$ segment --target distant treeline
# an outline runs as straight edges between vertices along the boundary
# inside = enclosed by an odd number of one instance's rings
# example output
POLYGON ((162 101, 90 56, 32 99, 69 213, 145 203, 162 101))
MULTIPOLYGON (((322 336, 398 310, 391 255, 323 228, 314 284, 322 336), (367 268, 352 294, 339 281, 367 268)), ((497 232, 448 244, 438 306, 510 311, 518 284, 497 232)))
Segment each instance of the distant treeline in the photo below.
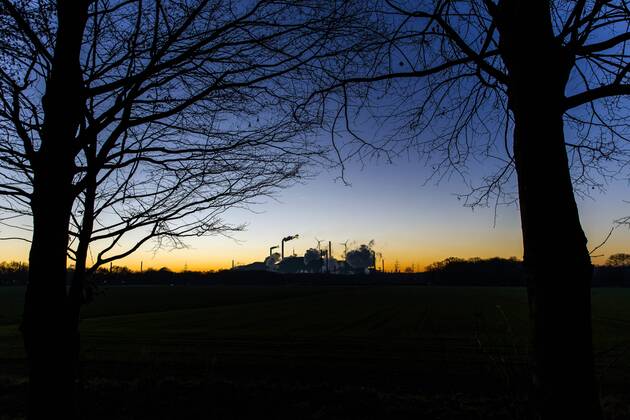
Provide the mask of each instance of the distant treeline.
POLYGON ((0 262, 0 285, 17 285, 26 284, 27 280, 28 272, 28 265, 20 262, 11 261, 9 262, 0 262))
MULTIPOLYGON (((110 269, 98 269, 89 280, 92 286, 123 285, 269 285, 299 284, 308 285, 370 285, 386 283, 391 284, 401 283, 410 284, 425 284, 424 273, 409 273, 387 274, 375 273, 367 275, 312 273, 281 273, 266 271, 248 271, 230 270, 210 271, 206 272, 192 271, 174 272, 165 267, 158 269, 148 269, 141 272, 131 270, 126 267, 114 266, 110 269)), ((0 263, 0 285, 25 285, 27 281, 28 267, 17 263, 0 263)), ((72 275, 72 269, 68 270, 68 282, 72 275)))
MULTIPOLYGON (((284 284, 355 285, 398 284, 417 284, 455 286, 525 286, 525 274, 522 262, 514 257, 506 259, 497 257, 488 259, 474 258, 466 259, 452 257, 430 264, 423 273, 384 273, 376 271, 368 275, 299 273, 292 274, 263 271, 240 271, 226 270, 202 272, 192 271, 174 272, 165 267, 158 269, 148 269, 142 272, 132 271, 126 267, 114 266, 109 269, 99 269, 89 281, 95 286, 114 285, 205 285, 222 284, 245 285, 279 285, 284 284)), ((604 265, 595 267, 593 281, 594 287, 630 287, 630 254, 612 254, 604 265)), ((0 262, 0 285, 26 285, 29 265, 19 262, 0 262)), ((72 275, 71 269, 68 276, 72 275)))
MULTIPOLYGON (((451 257, 442 261, 436 262, 427 267, 427 280, 430 284, 441 285, 517 286, 525 286, 526 282, 524 267, 522 261, 514 257, 507 259, 497 257, 486 259, 476 258, 466 259, 451 257)), ((630 287, 630 254, 617 253, 610 256, 604 265, 595 266, 592 285, 596 287, 630 287)))
POLYGON ((463 285, 486 286, 525 286, 525 277, 522 262, 514 257, 508 259, 496 257, 487 259, 475 258, 465 259, 454 257, 450 257, 442 261, 435 262, 426 267, 427 278, 430 284, 441 285, 463 285))

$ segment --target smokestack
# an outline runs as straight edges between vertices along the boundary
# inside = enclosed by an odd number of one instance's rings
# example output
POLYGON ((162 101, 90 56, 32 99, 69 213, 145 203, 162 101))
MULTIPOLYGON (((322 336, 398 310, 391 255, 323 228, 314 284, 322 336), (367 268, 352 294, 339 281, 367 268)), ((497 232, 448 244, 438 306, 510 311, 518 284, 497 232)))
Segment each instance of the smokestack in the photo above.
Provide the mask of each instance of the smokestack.
POLYGON ((330 259, 332 256, 332 252, 331 241, 329 241, 327 264, 327 270, 330 274, 330 259))
POLYGON ((384 259, 382 259, 382 272, 385 273, 384 259))
POLYGON ((299 237, 299 234, 296 234, 296 235, 284 237, 281 242, 281 258, 284 259, 284 243, 291 240, 296 239, 299 237))

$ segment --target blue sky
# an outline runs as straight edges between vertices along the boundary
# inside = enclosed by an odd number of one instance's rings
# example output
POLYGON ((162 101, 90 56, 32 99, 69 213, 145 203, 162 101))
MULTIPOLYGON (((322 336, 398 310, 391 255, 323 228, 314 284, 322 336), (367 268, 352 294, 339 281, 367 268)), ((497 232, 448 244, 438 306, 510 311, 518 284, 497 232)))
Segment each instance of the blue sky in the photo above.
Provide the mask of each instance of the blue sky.
MULTIPOLYGON (((188 249, 154 251, 150 245, 118 263, 137 270, 142 260, 145 268, 167 266, 175 270, 184 268, 204 270, 230 267, 232 261, 243 264, 264 259, 271 245, 279 245, 281 237, 298 233, 301 238, 287 243, 285 252, 302 255, 307 248, 316 246, 315 238, 333 242, 333 254, 339 258, 344 250, 340 243, 348 240, 355 246, 374 240, 376 250, 383 255, 387 269, 393 269, 396 260, 402 269, 413 264, 415 269, 422 269, 429 263, 451 256, 467 257, 522 256, 519 210, 515 205, 499 207, 496 216, 493 208, 465 208, 455 194, 467 192, 467 186, 457 178, 442 181, 439 185, 425 182, 429 174, 428 168, 415 161, 398 161, 393 164, 369 163, 364 167, 356 163, 349 166, 348 179, 352 185, 347 186, 337 180, 339 171, 322 171, 314 178, 280 191, 275 199, 264 198, 249 210, 233 209, 225 217, 234 224, 247 223, 246 231, 235 233, 233 238, 209 237, 188 240, 188 249)), ((590 198, 578 199, 581 219, 592 248, 603 240, 615 219, 630 215, 630 195, 627 183, 621 181, 608 185, 606 193, 593 192, 590 198)), ((596 253, 606 256, 595 258, 594 262, 603 262, 608 254, 619 252, 630 252, 630 230, 624 227, 616 230, 609 242, 596 253)), ((27 260, 29 244, 3 240, 0 244, 1 260, 27 260)))
MULTIPOLYGON (((274 200, 267 199, 248 210, 236 209, 227 213, 227 219, 235 223, 248 222, 246 231, 234 234, 234 238, 210 237, 189 241, 190 249, 154 252, 146 249, 124 262, 134 268, 143 259, 145 267, 166 265, 178 270, 186 266, 191 269, 230 267, 232 259, 241 264, 263 260, 270 246, 279 244, 281 238, 287 235, 299 234, 300 238, 286 244, 286 252, 302 255, 307 248, 316 246, 315 238, 333 242, 333 255, 340 256, 344 247, 339 244, 349 239, 355 246, 375 240, 375 249, 383 255, 387 269, 392 269, 396 260, 402 269, 413 264, 415 269, 421 269, 431 262, 451 256, 467 257, 522 256, 519 210, 515 205, 499 207, 496 216, 494 208, 465 208, 455 194, 467 192, 465 184, 457 179, 424 185, 429 172, 420 163, 406 161, 393 164, 371 164, 362 169, 359 165, 351 165, 348 175, 349 187, 336 180, 338 171, 322 172, 313 179, 281 191, 274 200)), ((626 183, 620 181, 609 185, 606 194, 595 192, 590 198, 578 199, 580 214, 591 248, 603 240, 614 220, 630 214, 630 205, 622 200, 630 197, 626 183)), ((597 254, 630 252, 630 230, 621 227, 597 254)), ((594 262, 602 262, 606 257, 598 257, 594 262)))

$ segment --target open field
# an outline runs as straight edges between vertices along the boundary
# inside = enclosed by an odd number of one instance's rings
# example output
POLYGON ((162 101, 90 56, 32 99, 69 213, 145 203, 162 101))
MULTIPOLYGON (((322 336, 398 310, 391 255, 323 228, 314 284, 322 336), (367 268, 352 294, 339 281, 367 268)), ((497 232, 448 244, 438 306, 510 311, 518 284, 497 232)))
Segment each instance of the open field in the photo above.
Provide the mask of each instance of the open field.
MULTIPOLYGON (((85 311, 82 327, 85 392, 93 408, 91 418, 171 417, 172 410, 190 409, 189 419, 210 411, 217 418, 252 418, 256 415, 244 408, 254 401, 274 418, 356 418, 385 418, 400 418, 435 411, 429 418, 479 418, 475 413, 485 412, 482 418, 515 418, 525 395, 528 323, 526 290, 519 288, 396 286, 360 287, 190 287, 143 287, 107 287, 85 311), (136 398, 140 395, 157 411, 150 414, 136 398), (354 404, 365 408, 347 410, 354 404), (497 415, 488 417, 488 410, 497 415)), ((630 416, 626 400, 619 400, 630 381, 630 289, 595 289, 593 318, 598 371, 610 416, 630 416)), ((19 417, 24 386, 22 352, 18 324, 23 288, 0 288, 0 368, 5 372, 2 384, 8 391, 0 402, 10 408, 9 414, 19 417)))

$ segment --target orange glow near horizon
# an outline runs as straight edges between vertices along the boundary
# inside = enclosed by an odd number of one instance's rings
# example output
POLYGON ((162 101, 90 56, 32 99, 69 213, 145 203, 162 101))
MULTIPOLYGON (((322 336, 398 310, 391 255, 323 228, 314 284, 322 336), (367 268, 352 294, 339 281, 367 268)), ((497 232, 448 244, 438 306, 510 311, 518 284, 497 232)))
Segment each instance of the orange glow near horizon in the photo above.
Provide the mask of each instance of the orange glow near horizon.
MULTIPOLYGON (((209 238, 207 242, 211 252, 198 248, 170 251, 161 251, 154 255, 153 252, 139 252, 127 258, 113 262, 117 266, 125 266, 134 271, 140 271, 141 262, 144 270, 166 267, 174 271, 183 271, 187 269, 191 271, 214 271, 231 268, 233 259, 236 265, 248 264, 257 261, 263 261, 268 254, 268 247, 261 247, 255 250, 253 246, 238 245, 232 248, 220 250, 212 246, 213 239, 209 238)), ((408 267, 413 267, 415 271, 424 271, 426 266, 436 261, 440 261, 449 257, 469 258, 476 257, 484 258, 499 257, 506 258, 513 257, 522 258, 521 243, 517 240, 488 244, 472 248, 468 246, 443 247, 430 249, 414 248, 404 248, 387 245, 380 247, 377 237, 375 251, 381 254, 385 262, 385 271, 394 271, 397 262, 401 272, 408 267)), ((15 246, 8 248, 4 246, 0 248, 1 255, 0 260, 7 261, 28 261, 28 246, 15 246)), ((608 249, 610 253, 623 252, 627 243, 622 237, 609 242, 604 250, 608 249)), ((314 245, 307 246, 288 246, 285 252, 290 256, 294 248, 297 255, 303 256, 305 249, 314 245)), ((342 259, 343 248, 338 241, 333 241, 333 256, 338 259, 342 259)), ((593 260, 595 264, 604 262, 605 258, 600 257, 593 260)), ((377 267, 381 268, 381 256, 377 260, 377 267)))
MULTIPOLYGON (((255 212, 238 208, 226 213, 226 222, 235 224, 248 223, 247 230, 233 234, 234 239, 218 236, 192 239, 186 242, 189 248, 154 252, 150 245, 113 264, 139 271, 141 262, 144 269, 166 267, 174 271, 190 270, 203 271, 230 268, 233 260, 237 266, 262 260, 268 255, 270 246, 280 245, 281 237, 298 233, 300 238, 286 243, 285 254, 303 255, 306 250, 317 246, 316 238, 324 241, 322 247, 332 241, 333 257, 342 260, 344 242, 349 240, 348 250, 375 240, 374 250, 385 260, 386 271, 392 271, 397 261, 400 270, 413 266, 416 271, 423 271, 428 264, 450 257, 470 258, 511 257, 523 258, 519 215, 517 206, 500 207, 496 214, 493 208, 466 208, 453 196, 453 191, 461 191, 462 185, 449 183, 436 186, 421 186, 421 178, 413 175, 418 166, 397 165, 370 169, 368 176, 359 171, 351 177, 353 184, 350 188, 322 175, 310 183, 300 184, 282 191, 277 201, 270 200, 254 207, 255 212)), ((609 185, 608 193, 578 202, 582 224, 589 240, 589 249, 595 248, 605 238, 614 220, 630 215, 630 206, 622 199, 627 198, 627 185, 609 185)), ((621 252, 630 253, 630 229, 620 227, 592 260, 596 264, 602 264, 610 254, 621 252)), ((22 241, 0 241, 0 261, 28 261, 29 244, 22 241)), ((15 236, 5 229, 2 235, 15 236)), ((96 255, 98 249, 92 249, 92 255, 96 255)), ((380 256, 376 266, 381 267, 380 256)))
MULTIPOLYGON (((263 260, 268 254, 268 248, 265 241, 249 239, 240 244, 229 239, 221 238, 207 238, 189 249, 168 251, 164 250, 155 254, 151 251, 141 251, 127 258, 112 263, 117 266, 125 266, 134 271, 140 271, 141 262, 144 270, 166 267, 173 271, 179 272, 187 269, 191 271, 214 271, 231 268, 233 259, 237 266, 263 260)), ((499 257, 506 258, 513 257, 522 258, 522 249, 518 232, 511 238, 505 238, 500 242, 488 232, 485 239, 476 244, 474 239, 470 237, 465 241, 446 243, 431 247, 423 248, 421 244, 403 242, 396 245, 396 241, 380 241, 376 238, 375 252, 383 255, 377 258, 377 269, 381 268, 383 258, 385 262, 385 270, 389 272, 394 271, 397 262, 400 272, 411 266, 417 272, 424 271, 427 265, 451 257, 467 258, 477 257, 484 258, 499 257)), ((0 260, 9 261, 28 261, 28 244, 9 247, 2 243, 0 260)), ((295 249, 296 255, 303 255, 306 249, 315 246, 315 241, 306 238, 287 245, 284 252, 290 256, 295 249)), ((626 235, 612 239, 603 250, 610 253, 623 252, 627 243, 626 235)), ((342 259, 343 249, 339 239, 333 242, 333 256, 338 259, 342 259)), ((595 264, 604 262, 605 258, 600 257, 593 260, 595 264)), ((368 241, 355 241, 355 246, 368 241)))

